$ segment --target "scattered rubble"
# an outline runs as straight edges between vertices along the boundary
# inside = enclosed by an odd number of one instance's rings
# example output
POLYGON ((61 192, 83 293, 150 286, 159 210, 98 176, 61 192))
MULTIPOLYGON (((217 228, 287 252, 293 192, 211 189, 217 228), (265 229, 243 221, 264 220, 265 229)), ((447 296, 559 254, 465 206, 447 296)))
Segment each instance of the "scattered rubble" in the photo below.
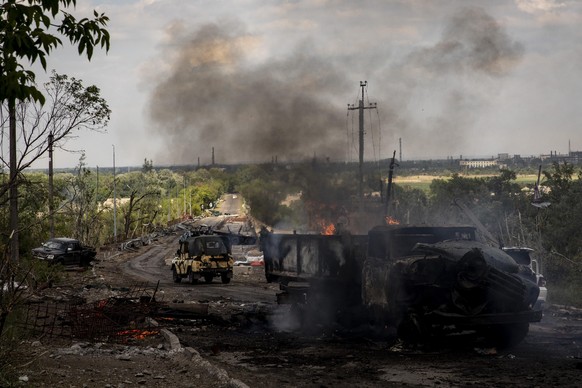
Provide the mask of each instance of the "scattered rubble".
MULTIPOLYGON (((34 296, 36 306, 48 302, 61 305, 85 306, 90 317, 103 300, 122 324, 108 331, 105 340, 68 336, 48 335, 45 331, 20 346, 12 361, 15 373, 14 381, 20 386, 49 387, 57 386, 96 387, 166 386, 179 387, 304 387, 339 386, 383 387, 387 385, 434 386, 575 386, 581 368, 582 310, 558 306, 549 306, 541 323, 533 324, 528 337, 510 352, 497 349, 495 354, 480 354, 461 339, 445 343, 438 350, 420 347, 408 348, 398 342, 394 331, 371 332, 362 327, 347 331, 316 327, 310 335, 291 330, 288 306, 276 306, 274 285, 264 282, 264 268, 256 267, 238 268, 231 284, 174 285, 167 275, 167 266, 159 265, 160 286, 152 299, 157 284, 130 283, 122 269, 134 252, 130 250, 99 261, 90 271, 67 274, 67 282, 43 290, 34 296), (127 335, 125 342, 114 340, 118 327, 129 331, 145 329, 157 330, 158 334, 135 338, 127 335), (116 309, 117 300, 123 301, 121 311, 116 309), (149 297, 146 309, 142 304, 144 296, 149 297), (263 295, 273 295, 271 302, 263 295)), ((173 248, 178 235, 156 242, 173 248)), ((151 245, 139 249, 142 256, 151 251, 151 245)))

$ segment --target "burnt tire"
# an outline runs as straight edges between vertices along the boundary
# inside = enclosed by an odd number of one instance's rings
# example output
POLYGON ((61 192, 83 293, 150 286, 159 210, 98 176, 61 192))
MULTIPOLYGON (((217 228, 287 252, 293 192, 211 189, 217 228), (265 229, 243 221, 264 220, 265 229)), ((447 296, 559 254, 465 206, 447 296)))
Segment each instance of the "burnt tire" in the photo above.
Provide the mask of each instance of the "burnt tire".
POLYGON ((198 280, 194 275, 192 271, 188 272, 188 282, 192 284, 196 284, 198 280))
POLYGON ((221 280, 222 284, 226 284, 230 283, 231 278, 226 275, 228 274, 222 274, 221 276, 221 280))
POLYGON ((205 281, 207 284, 212 283, 213 279, 213 275, 205 275, 204 277, 205 281))
POLYGON ((180 283, 182 279, 178 274, 175 267, 173 267, 172 270, 172 274, 173 282, 176 283, 180 283))

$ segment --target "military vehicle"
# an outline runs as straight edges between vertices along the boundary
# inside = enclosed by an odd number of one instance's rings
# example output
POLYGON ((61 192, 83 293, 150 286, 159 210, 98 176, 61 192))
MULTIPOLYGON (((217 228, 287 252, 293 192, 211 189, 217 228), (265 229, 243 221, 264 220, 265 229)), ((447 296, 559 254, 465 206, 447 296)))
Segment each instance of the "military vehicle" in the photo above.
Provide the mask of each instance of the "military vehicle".
POLYGON ((522 340, 528 332, 529 323, 541 320, 541 312, 533 309, 540 290, 531 271, 526 271, 502 250, 476 240, 475 228, 468 226, 413 226, 387 225, 372 228, 366 236, 338 235, 279 234, 263 233, 261 243, 265 260, 265 272, 267 281, 279 283, 282 291, 278 296, 279 303, 289 303, 303 324, 310 326, 315 322, 327 321, 343 325, 357 325, 372 323, 381 327, 388 325, 397 328, 398 336, 408 342, 426 342, 438 337, 465 332, 475 333, 497 346, 510 346, 522 340))
POLYGON ((171 268, 174 283, 180 283, 182 279, 186 279, 192 284, 203 278, 207 283, 211 283, 214 277, 220 277, 223 284, 229 283, 233 275, 233 265, 234 261, 232 256, 230 243, 228 238, 220 235, 201 235, 179 239, 180 247, 172 261, 171 268))

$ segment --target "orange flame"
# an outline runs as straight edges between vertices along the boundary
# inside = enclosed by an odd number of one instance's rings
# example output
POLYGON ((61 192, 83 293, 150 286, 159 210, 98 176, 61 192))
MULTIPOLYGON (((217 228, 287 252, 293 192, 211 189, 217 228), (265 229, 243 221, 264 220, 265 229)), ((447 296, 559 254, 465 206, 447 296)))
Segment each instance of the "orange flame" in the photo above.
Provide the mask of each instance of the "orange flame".
POLYGON ((390 216, 386 216, 385 219, 387 225, 399 225, 400 223, 400 221, 390 216))
POLYGON ((133 330, 128 330, 122 331, 115 333, 119 336, 128 336, 133 338, 142 340, 146 338, 147 336, 151 336, 158 335, 160 331, 154 330, 147 330, 131 329, 133 330))
POLYGON ((96 302, 96 308, 99 309, 104 309, 108 303, 108 300, 104 299, 96 302))
POLYGON ((335 226, 333 224, 329 224, 329 225, 323 227, 322 234, 325 235, 331 235, 335 234, 336 230, 335 226))

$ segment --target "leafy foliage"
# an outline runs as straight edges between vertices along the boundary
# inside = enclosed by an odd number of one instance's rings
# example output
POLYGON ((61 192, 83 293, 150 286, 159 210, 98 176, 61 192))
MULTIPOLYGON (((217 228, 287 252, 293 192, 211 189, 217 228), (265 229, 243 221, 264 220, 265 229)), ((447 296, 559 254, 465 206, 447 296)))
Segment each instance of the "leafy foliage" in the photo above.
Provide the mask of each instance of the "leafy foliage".
POLYGON ((0 9, 0 40, 2 44, 2 53, 0 60, 0 101, 15 100, 24 101, 30 99, 43 103, 45 99, 41 92, 35 85, 35 75, 31 70, 26 70, 20 61, 24 59, 31 63, 39 62, 46 71, 47 57, 53 49, 63 44, 57 33, 69 39, 71 43, 77 45, 79 54, 86 53, 88 60, 92 58, 94 46, 100 46, 108 50, 110 46, 110 37, 108 31, 104 28, 109 20, 107 16, 94 12, 93 19, 84 18, 77 21, 71 14, 64 11, 68 7, 76 5, 76 0, 31 0, 26 1, 10 0, 4 1, 0 9))
MULTIPOLYGON (((543 209, 532 206, 532 194, 515 183, 516 175, 513 171, 500 171, 497 175, 471 178, 453 174, 450 179, 435 179, 428 194, 421 190, 395 186, 393 195, 397 217, 401 222, 414 224, 442 222, 469 224, 473 222, 452 201, 461 198, 492 235, 499 236, 503 244, 533 247, 544 265, 543 271, 549 281, 551 293, 554 302, 575 300, 573 295, 579 295, 580 264, 582 260, 582 235, 578 232, 582 227, 582 183, 578 170, 562 165, 554 165, 544 173, 545 200, 551 200, 551 207, 543 209)), ((205 214, 221 195, 233 187, 245 200, 252 215, 259 220, 278 229, 298 229, 309 224, 309 205, 315 201, 351 201, 357 189, 353 183, 353 172, 310 165, 293 165, 289 166, 261 165, 228 170, 212 168, 178 172, 152 168, 150 172, 136 171, 117 175, 116 185, 120 219, 120 234, 140 234, 155 225, 162 225, 184 217, 183 210, 191 216, 205 214), (128 206, 133 196, 133 207, 128 206)), ((55 178, 59 204, 70 203, 70 207, 63 206, 58 219, 57 229, 64 234, 75 234, 77 214, 74 210, 85 209, 87 228, 98 230, 98 244, 110 241, 112 233, 112 208, 104 205, 106 198, 112 204, 113 178, 110 173, 100 174, 98 186, 94 171, 85 170, 82 161, 74 173, 60 173, 55 178)), ((38 219, 39 225, 30 228, 31 238, 25 240, 27 244, 38 243, 38 239, 46 228, 42 215, 45 208, 46 178, 42 173, 27 174, 27 184, 22 192, 24 220, 38 219)))

